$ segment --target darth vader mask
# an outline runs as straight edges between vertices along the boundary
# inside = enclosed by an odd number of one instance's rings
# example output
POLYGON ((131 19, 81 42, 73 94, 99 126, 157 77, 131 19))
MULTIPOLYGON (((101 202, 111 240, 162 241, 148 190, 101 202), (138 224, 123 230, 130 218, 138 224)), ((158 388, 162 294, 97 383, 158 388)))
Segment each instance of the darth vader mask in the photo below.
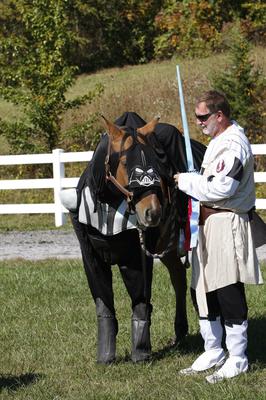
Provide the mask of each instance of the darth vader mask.
POLYGON ((150 152, 148 147, 140 145, 130 151, 127 157, 127 162, 129 181, 129 187, 131 190, 136 189, 148 189, 152 187, 160 187, 160 178, 156 167, 157 163, 155 158, 153 152, 150 152))
POLYGON ((142 165, 143 166, 136 166, 131 172, 131 174, 129 178, 129 186, 131 189, 144 187, 142 188, 153 186, 160 186, 160 179, 158 175, 154 169, 150 166, 147 167, 142 165))

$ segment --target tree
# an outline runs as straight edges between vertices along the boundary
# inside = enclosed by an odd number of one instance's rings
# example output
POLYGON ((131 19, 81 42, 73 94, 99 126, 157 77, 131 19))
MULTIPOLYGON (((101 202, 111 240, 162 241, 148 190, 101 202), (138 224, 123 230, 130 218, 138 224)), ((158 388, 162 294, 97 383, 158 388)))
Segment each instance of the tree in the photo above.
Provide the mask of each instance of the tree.
MULTIPOLYGON (((67 90, 75 80, 78 68, 70 64, 69 57, 71 48, 74 42, 71 14, 68 12, 73 4, 73 0, 18 0, 17 2, 5 0, 8 6, 12 7, 14 14, 18 16, 20 29, 20 34, 8 28, 1 38, 0 73, 0 97, 19 106, 23 109, 23 119, 10 123, 0 120, 0 134, 5 136, 11 148, 13 153, 33 153, 50 151, 58 145, 60 138, 64 133, 61 128, 61 120, 63 113, 70 109, 74 108, 91 101, 103 91, 101 86, 83 96, 79 97, 72 101, 67 100, 65 95, 67 90)), ((84 121, 85 126, 90 121, 84 121)))
POLYGON ((246 14, 245 21, 245 28, 248 33, 250 38, 257 42, 265 45, 266 39, 266 5, 264 0, 257 0, 256 2, 250 1, 245 2, 242 6, 243 10, 245 10, 246 14))
POLYGON ((203 0, 182 0, 178 1, 172 0, 166 0, 161 11, 156 17, 155 22, 157 29, 157 35, 155 39, 155 57, 160 58, 170 57, 175 54, 180 54, 188 56, 196 56, 210 53, 210 51, 218 51, 221 43, 221 30, 223 22, 222 13, 221 0, 215 0, 211 1, 203 0))
POLYGON ((251 58, 251 46, 242 31, 239 23, 233 26, 231 32, 231 39, 229 43, 230 58, 230 62, 225 71, 217 75, 213 76, 213 86, 219 90, 223 91, 227 96, 232 108, 232 115, 241 125, 247 129, 247 135, 252 143, 261 143, 265 137, 266 132, 265 127, 265 105, 264 101, 266 92, 266 80, 259 68, 255 68, 254 63, 251 58))
POLYGON ((89 0, 85 2, 81 0, 75 0, 73 3, 72 16, 73 14, 73 31, 75 35, 76 43, 72 50, 72 57, 78 60, 81 72, 86 72, 104 67, 121 66, 128 64, 135 64, 148 61, 153 57, 153 39, 155 34, 154 19, 160 8, 163 0, 89 0))

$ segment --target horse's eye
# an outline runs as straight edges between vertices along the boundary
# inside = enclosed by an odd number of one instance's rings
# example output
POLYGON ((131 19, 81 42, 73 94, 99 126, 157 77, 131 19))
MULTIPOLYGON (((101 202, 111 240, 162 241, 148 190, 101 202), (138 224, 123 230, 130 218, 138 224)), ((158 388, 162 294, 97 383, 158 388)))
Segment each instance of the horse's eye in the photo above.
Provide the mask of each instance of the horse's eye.
POLYGON ((139 173, 143 173, 143 170, 137 167, 135 170, 135 172, 139 173))
POLYGON ((152 167, 151 169, 150 167, 147 171, 147 173, 152 173, 153 171, 152 167))

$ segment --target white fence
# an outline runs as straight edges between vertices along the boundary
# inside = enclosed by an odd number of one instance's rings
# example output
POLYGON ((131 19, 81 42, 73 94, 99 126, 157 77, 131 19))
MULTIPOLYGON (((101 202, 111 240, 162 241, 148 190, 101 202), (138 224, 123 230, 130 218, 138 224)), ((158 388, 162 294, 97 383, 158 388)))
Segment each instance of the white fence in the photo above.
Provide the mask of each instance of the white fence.
MULTIPOLYGON (((67 163, 90 161, 93 151, 81 152, 72 152, 66 153, 61 149, 55 149, 52 153, 46 154, 0 156, 0 165, 15 165, 38 164, 53 164, 53 178, 45 179, 26 179, 0 180, 0 190, 38 189, 51 188, 54 192, 54 203, 30 204, 0 204, 0 214, 18 214, 51 213, 55 215, 55 224, 57 227, 62 226, 65 222, 65 215, 68 211, 62 206, 59 196, 60 190, 64 188, 76 187, 79 177, 66 178, 64 164, 67 163)), ((266 144, 257 144, 252 146, 253 155, 266 155, 266 144)), ((255 183, 266 183, 266 172, 255 172, 255 183)), ((256 209, 266 209, 266 199, 256 199, 256 209)))

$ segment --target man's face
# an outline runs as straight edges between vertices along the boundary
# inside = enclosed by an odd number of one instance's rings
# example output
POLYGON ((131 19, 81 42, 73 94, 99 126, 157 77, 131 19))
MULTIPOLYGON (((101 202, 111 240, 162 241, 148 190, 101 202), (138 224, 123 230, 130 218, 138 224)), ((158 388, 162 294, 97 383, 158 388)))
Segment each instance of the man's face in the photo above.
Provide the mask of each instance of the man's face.
POLYGON ((205 102, 202 102, 197 105, 195 109, 195 112, 197 123, 202 129, 203 133, 212 137, 216 136, 216 135, 219 131, 219 125, 217 119, 217 113, 210 113, 210 111, 207 106, 205 102))

